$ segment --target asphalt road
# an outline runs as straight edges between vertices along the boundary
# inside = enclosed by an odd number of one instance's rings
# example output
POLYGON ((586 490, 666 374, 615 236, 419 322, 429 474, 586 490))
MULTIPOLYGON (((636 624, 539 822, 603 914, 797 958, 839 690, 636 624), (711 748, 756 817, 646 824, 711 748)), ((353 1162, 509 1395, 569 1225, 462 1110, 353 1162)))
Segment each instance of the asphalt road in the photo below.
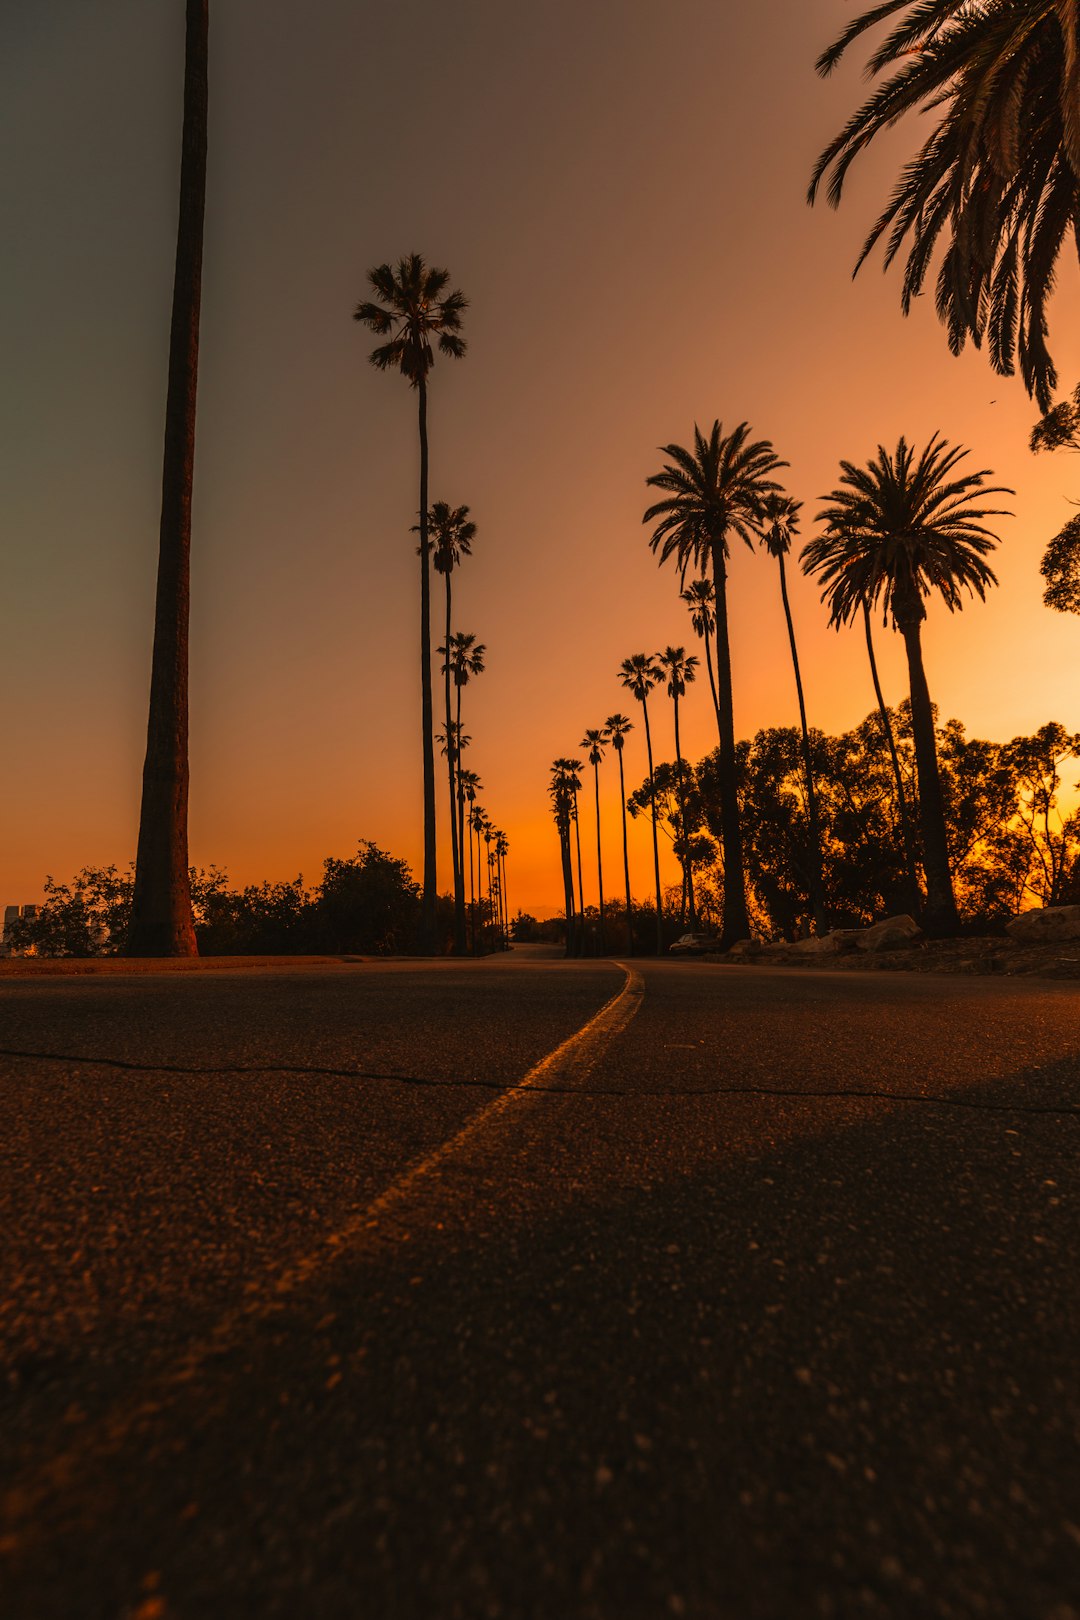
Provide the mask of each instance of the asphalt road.
POLYGON ((551 964, 519 960, 0 982, 0 1233, 6 1385, 0 1423, 0 1613, 12 1620, 211 1620, 220 1615, 398 1620, 791 1620, 854 1616, 1080 1620, 1080 1310, 1077 1287, 1080 1001, 1072 984, 650 964, 551 964))

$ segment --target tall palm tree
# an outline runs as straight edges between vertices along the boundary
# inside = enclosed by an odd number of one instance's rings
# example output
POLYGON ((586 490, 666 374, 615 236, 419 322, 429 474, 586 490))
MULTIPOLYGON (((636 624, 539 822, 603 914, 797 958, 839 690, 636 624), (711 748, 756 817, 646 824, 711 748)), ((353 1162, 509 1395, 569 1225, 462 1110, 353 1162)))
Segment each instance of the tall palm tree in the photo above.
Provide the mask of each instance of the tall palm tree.
POLYGON ((576 954, 576 929, 574 888, 570 844, 570 830, 573 796, 567 778, 567 761, 561 757, 553 762, 549 790, 552 803, 552 809, 560 844, 560 860, 564 889, 564 907, 567 926, 566 943, 566 956, 571 957, 576 954))
POLYGON ((710 690, 715 714, 719 717, 719 702, 713 666, 710 636, 715 632, 715 592, 711 581, 706 576, 693 581, 681 591, 681 598, 688 606, 694 631, 704 646, 710 690))
MULTIPOLYGON (((456 693, 456 726, 461 728, 462 691, 472 678, 482 674, 485 668, 486 646, 478 641, 474 633, 454 632, 438 650, 444 661, 442 668, 444 675, 452 674, 456 693)), ((458 849, 460 858, 464 843, 464 820, 463 801, 458 794, 458 849)), ((462 890, 464 886, 464 869, 462 863, 462 890)))
POLYGON ((472 844, 473 834, 476 834, 476 880, 475 903, 473 917, 473 936, 472 947, 475 955, 478 951, 482 932, 483 904, 481 839, 484 826, 487 820, 486 813, 479 804, 473 804, 469 812, 470 867, 471 871, 473 858, 472 844))
POLYGON ((818 577, 834 623, 847 622, 864 604, 879 605, 905 639, 927 890, 924 924, 931 934, 955 933, 958 921, 950 869, 933 711, 922 658, 921 627, 926 614, 925 599, 935 590, 952 612, 963 606, 963 591, 982 597, 997 579, 984 559, 998 542, 982 520, 1010 514, 975 502, 1013 491, 985 484, 990 472, 957 472, 958 465, 970 452, 935 435, 918 457, 902 437, 893 453, 879 445, 876 458, 862 468, 843 461, 841 484, 823 499, 831 503, 818 515, 825 532, 802 549, 803 568, 818 577))
MULTIPOLYGON (((578 795, 582 785, 580 775, 581 761, 562 756, 553 763, 553 779, 560 795, 565 795, 569 805, 567 816, 568 841, 572 830, 576 841, 578 884, 577 898, 574 908, 580 920, 580 928, 575 931, 575 954, 581 954, 584 948, 584 908, 579 818, 578 813, 578 795)), ((571 872, 571 890, 573 885, 571 872)))
POLYGON ((762 503, 762 543, 778 564, 782 600, 787 628, 799 706, 810 843, 809 887, 814 924, 820 934, 828 930, 828 917, 822 872, 822 842, 803 686, 786 578, 786 559, 797 533, 802 503, 780 492, 773 492, 762 503))
MULTIPOLYGON (((651 731, 647 703, 649 693, 660 680, 660 673, 653 658, 645 653, 638 653, 623 660, 618 673, 621 684, 642 704, 646 738, 649 777, 655 888, 657 955, 663 954, 663 918, 658 849, 658 836, 651 731)), ((626 797, 623 791, 622 799, 625 816, 626 797)), ((624 820, 624 846, 625 842, 625 824, 624 820)), ((620 749, 620 770, 622 762, 620 749)))
POLYGON ((188 691, 191 509, 194 457, 207 141, 208 73, 208 0, 187 0, 181 173, 167 387, 157 585, 148 720, 133 901, 127 948, 131 956, 197 956, 192 914, 188 858, 188 691))
POLYGON ((884 77, 817 160, 809 192, 811 203, 827 177, 829 202, 837 206, 852 162, 874 139, 908 113, 937 114, 917 155, 906 163, 893 193, 865 243, 855 270, 882 241, 887 266, 907 247, 901 302, 905 315, 922 289, 939 243, 946 242, 937 274, 937 307, 955 354, 970 336, 977 346, 987 337, 992 365, 1004 375, 1018 362, 1025 385, 1046 411, 1057 377, 1046 343, 1048 302, 1055 285, 1055 265, 1066 239, 1080 251, 1080 11, 1072 0, 888 0, 861 13, 818 60, 818 72, 829 74, 856 40, 880 22, 891 28, 870 59, 868 72, 884 77))
POLYGON ((510 928, 506 876, 506 859, 509 849, 509 843, 505 833, 500 831, 496 837, 495 852, 499 874, 499 886, 502 908, 504 949, 509 949, 509 932, 510 928))
POLYGON ((679 717, 679 701, 685 695, 686 685, 695 681, 699 661, 695 655, 687 656, 684 646, 674 647, 669 646, 656 655, 656 663, 667 686, 667 694, 673 699, 676 761, 676 778, 678 785, 681 859, 684 875, 684 889, 688 892, 691 929, 696 929, 696 906, 692 867, 690 830, 687 821, 685 776, 681 745, 679 717))
MULTIPOLYGON (((451 705, 451 666, 446 650, 451 646, 452 576, 464 556, 471 555, 471 546, 477 531, 475 522, 470 519, 468 505, 451 508, 447 502, 435 502, 427 516, 434 568, 445 578, 445 638, 439 651, 443 658, 445 717, 447 735, 452 724, 451 705)), ((460 954, 465 948, 464 874, 457 813, 455 782, 456 759, 448 753, 448 776, 452 866, 455 903, 455 948, 460 954)), ((456 720, 460 731, 460 711, 456 720)))
POLYGON ((397 369, 418 393, 419 466, 419 521, 421 576, 420 638, 424 809, 424 859, 422 905, 422 934, 424 947, 430 952, 436 948, 436 905, 437 895, 435 789, 430 621, 430 541, 429 537, 427 393, 429 373, 435 361, 435 346, 443 356, 461 358, 467 346, 459 331, 468 301, 459 290, 446 292, 450 272, 427 265, 417 253, 399 260, 396 268, 385 262, 369 271, 368 281, 380 302, 364 301, 357 306, 353 316, 383 340, 368 357, 377 370, 397 369))
POLYGON ((604 955, 604 903, 600 819, 599 780, 599 765, 603 759, 608 736, 605 728, 587 728, 580 746, 587 753, 587 757, 594 770, 595 811, 599 904, 598 955, 604 955))
POLYGON ((626 736, 633 727, 629 718, 618 712, 606 718, 604 728, 618 756, 620 792, 620 805, 622 817, 622 830, 628 947, 630 955, 634 955, 633 911, 629 870, 623 749, 626 736))
POLYGON ((663 564, 672 557, 684 571, 692 562, 702 574, 710 567, 715 595, 716 676, 718 693, 719 781, 724 873, 724 908, 722 938, 725 947, 749 935, 738 792, 727 609, 727 566, 731 536, 738 536, 752 549, 762 499, 780 488, 771 475, 787 463, 780 462, 769 440, 752 441, 745 421, 727 435, 716 420, 707 439, 695 425, 693 452, 673 443, 662 448, 669 461, 645 483, 664 492, 664 498, 647 509, 642 522, 655 524, 649 543, 663 564))
MULTIPOLYGON (((465 834, 466 802, 471 809, 482 784, 477 772, 462 767, 459 761, 456 777, 458 799, 459 851, 463 848, 465 834)), ((472 831, 470 820, 468 842, 469 874, 469 909, 471 948, 475 951, 475 896, 472 831)))

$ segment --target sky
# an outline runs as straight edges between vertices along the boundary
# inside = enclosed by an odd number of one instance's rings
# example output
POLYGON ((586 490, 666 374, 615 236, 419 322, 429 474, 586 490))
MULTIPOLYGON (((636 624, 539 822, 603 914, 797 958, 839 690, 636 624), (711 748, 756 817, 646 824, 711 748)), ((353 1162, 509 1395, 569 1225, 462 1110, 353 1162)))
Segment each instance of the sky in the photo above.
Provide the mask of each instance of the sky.
MULTIPOLYGON (((979 352, 951 357, 928 296, 904 320, 896 277, 873 262, 851 280, 857 249, 920 129, 902 126, 856 167, 839 213, 804 202, 812 160, 862 97, 861 56, 824 82, 812 62, 860 7, 845 0, 611 0, 405 0, 375 8, 350 1, 211 0, 209 160, 192 556, 190 857, 243 883, 318 874, 367 838, 419 868, 422 849, 415 396, 403 380, 369 366, 370 335, 351 319, 371 266, 417 250, 469 296, 464 360, 438 360, 430 380, 431 498, 469 505, 479 530, 472 558, 455 577, 456 624, 487 644, 488 671, 465 691, 464 721, 485 807, 510 840, 509 904, 543 915, 562 903, 557 843, 546 796, 550 762, 619 708, 639 723, 627 744, 628 789, 645 775, 640 715, 614 675, 625 655, 695 640, 671 570, 659 570, 641 520, 664 443, 691 441, 694 424, 748 422, 790 464, 785 483, 805 504, 804 534, 846 460, 939 431, 1016 492, 994 561, 1000 588, 956 617, 932 603, 924 636, 931 695, 972 733, 1004 740, 1053 719, 1080 730, 1076 619, 1043 608, 1038 563, 1080 480, 1069 455, 1031 457, 1026 442, 1037 414, 1018 381, 997 377, 979 352)), ((134 858, 146 722, 182 108, 183 0, 9 0, 0 19, 0 196, 6 248, 0 268, 0 521, 2 528, 0 904, 39 899, 44 877, 134 858)), ((736 734, 798 721, 775 564, 739 547, 729 585, 736 734)), ((850 728, 874 706, 860 635, 828 630, 815 585, 795 573, 790 586, 812 725, 850 728)), ((1064 389, 1080 375, 1075 287, 1065 281, 1051 338, 1064 389)), ((683 750, 697 758, 716 743, 704 679, 682 708, 683 750)), ((602 768, 604 851, 616 893, 621 850, 614 756, 602 768)), ((905 693, 900 639, 883 631, 879 657, 890 702, 905 693)), ((634 888, 649 892, 649 840, 644 821, 630 829, 634 888)), ((673 757, 669 704, 656 704, 657 754, 673 757)), ((450 887, 448 841, 441 843, 440 888, 450 887)))

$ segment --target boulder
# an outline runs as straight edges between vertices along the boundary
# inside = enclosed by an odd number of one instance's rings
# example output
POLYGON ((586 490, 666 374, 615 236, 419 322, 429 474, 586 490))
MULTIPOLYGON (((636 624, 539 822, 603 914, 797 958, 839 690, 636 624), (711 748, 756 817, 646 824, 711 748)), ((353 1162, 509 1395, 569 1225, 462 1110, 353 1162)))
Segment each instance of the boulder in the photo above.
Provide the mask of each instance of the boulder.
POLYGON ((788 949, 801 955, 831 955, 849 951, 854 948, 858 930, 840 929, 823 936, 818 936, 797 941, 791 944, 788 949))
POLYGON ((1008 935, 1021 944, 1047 943, 1080 939, 1080 905, 1070 905, 1029 910, 1010 920, 1006 927, 1008 935))
POLYGON ((875 952, 892 950, 915 946, 923 940, 923 933, 912 917, 906 914, 900 914, 884 919, 857 933, 856 946, 862 951, 875 952))
POLYGON ((751 959, 761 954, 762 946, 759 942, 750 938, 736 940, 727 953, 727 959, 736 961, 751 959))

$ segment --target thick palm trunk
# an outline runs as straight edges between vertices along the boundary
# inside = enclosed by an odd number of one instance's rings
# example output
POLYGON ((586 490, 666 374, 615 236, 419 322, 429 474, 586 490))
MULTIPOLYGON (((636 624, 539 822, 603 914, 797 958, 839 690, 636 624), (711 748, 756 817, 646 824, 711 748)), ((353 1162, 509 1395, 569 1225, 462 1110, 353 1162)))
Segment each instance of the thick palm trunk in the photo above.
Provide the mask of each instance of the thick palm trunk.
POLYGON ((605 950, 604 933, 604 899, 602 869, 598 762, 594 764, 595 807, 598 874, 599 906, 598 954, 603 955, 605 950))
POLYGON ((633 914, 629 868, 625 785, 622 747, 616 750, 618 754, 620 789, 620 798, 622 821, 622 830, 628 947, 628 951, 631 956, 635 955, 634 947, 633 914))
POLYGON ((191 508, 194 460, 208 109, 208 0, 188 0, 186 16, 185 77, 179 212, 169 353, 155 621, 147 733, 132 913, 127 946, 130 956, 197 956, 192 917, 188 860, 188 693, 191 508))
POLYGON ((437 949, 436 926, 437 877, 435 779, 430 623, 430 551, 428 533, 428 471, 427 396, 426 379, 422 374, 418 386, 419 400, 418 417, 420 448, 420 486, 421 652, 424 829, 421 943, 423 951, 433 954, 437 949))
POLYGON ((717 542, 712 545, 713 578, 715 595, 716 671, 718 694, 719 781, 724 881, 722 948, 728 948, 738 940, 749 937, 749 925, 746 900, 736 763, 729 639, 726 594, 726 566, 721 544, 717 542))
POLYGON ((803 685, 787 588, 784 555, 778 555, 782 598, 788 633, 798 699, 802 737, 802 746, 807 798, 807 811, 811 844, 810 898, 815 929, 821 935, 829 930, 829 919, 822 874, 822 845, 803 685))
POLYGON ((911 818, 895 738, 882 691, 874 650, 869 605, 864 601, 863 608, 865 636, 873 683, 883 732, 890 757, 896 787, 902 849, 909 888, 909 901, 911 916, 918 918, 922 910, 913 845, 911 818))
POLYGON ((647 707, 647 700, 643 698, 642 703, 646 737, 650 787, 650 797, 654 862, 657 955, 663 955, 663 919, 658 847, 657 813, 656 808, 653 757, 651 742, 651 731, 647 707))
POLYGON ((450 652, 452 587, 450 570, 445 573, 445 649, 444 666, 445 732, 447 751, 452 868, 455 911, 455 952, 462 955, 465 950, 463 863, 461 856, 458 834, 456 783, 456 771, 459 764, 460 730, 454 731, 452 723, 450 652))
POLYGON ((919 787, 920 816, 927 887, 927 900, 922 922, 928 934, 940 937, 957 933, 959 925, 949 863, 947 834, 936 747, 933 711, 923 665, 921 645, 921 620, 912 613, 896 623, 904 638, 909 672, 912 727, 919 787))
POLYGON ((675 745, 679 788, 679 806, 681 827, 682 861, 684 880, 684 890, 689 903, 690 928, 696 931, 697 921, 690 843, 687 825, 684 766, 681 750, 679 715, 679 698, 677 693, 673 696, 675 745))

